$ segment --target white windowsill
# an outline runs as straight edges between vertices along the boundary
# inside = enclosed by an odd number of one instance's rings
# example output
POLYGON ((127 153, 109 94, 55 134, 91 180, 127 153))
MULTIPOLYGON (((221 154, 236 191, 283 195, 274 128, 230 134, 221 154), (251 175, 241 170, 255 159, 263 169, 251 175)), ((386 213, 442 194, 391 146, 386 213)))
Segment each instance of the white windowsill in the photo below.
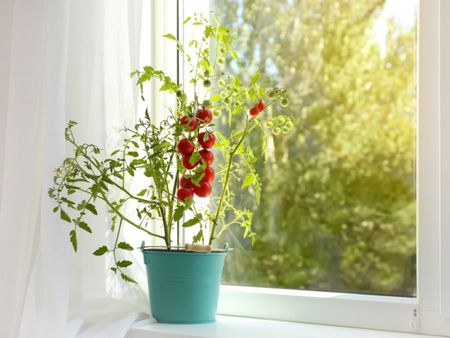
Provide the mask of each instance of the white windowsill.
POLYGON ((238 338, 242 337, 249 338, 361 338, 438 338, 438 336, 434 336, 392 332, 322 325, 301 323, 286 322, 227 316, 217 316, 217 322, 212 324, 192 325, 186 325, 164 324, 154 323, 132 328, 125 338, 238 338))

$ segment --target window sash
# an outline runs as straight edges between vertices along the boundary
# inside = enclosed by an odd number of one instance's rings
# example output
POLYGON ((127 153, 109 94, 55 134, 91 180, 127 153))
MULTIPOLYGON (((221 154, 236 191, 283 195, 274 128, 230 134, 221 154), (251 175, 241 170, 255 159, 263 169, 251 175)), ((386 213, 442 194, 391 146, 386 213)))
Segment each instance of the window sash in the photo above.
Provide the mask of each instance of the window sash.
MULTIPOLYGON (((417 160, 417 199, 418 203, 417 236, 417 276, 418 294, 417 298, 381 296, 310 291, 234 286, 222 285, 218 313, 223 314, 280 320, 285 320, 419 333, 450 335, 450 224, 450 182, 450 156, 445 145, 450 144, 450 134, 448 129, 450 125, 450 69, 444 60, 450 60, 450 23, 446 20, 450 15, 450 0, 420 0, 419 11, 418 68, 418 119, 417 160)), ((208 0, 174 0, 161 3, 172 8, 176 2, 180 11, 179 16, 180 37, 184 37, 182 21, 195 12, 209 13, 208 0)), ((164 27, 167 34, 167 16, 153 12, 154 27, 164 27)), ((181 66, 178 70, 181 79, 185 79, 181 66)))

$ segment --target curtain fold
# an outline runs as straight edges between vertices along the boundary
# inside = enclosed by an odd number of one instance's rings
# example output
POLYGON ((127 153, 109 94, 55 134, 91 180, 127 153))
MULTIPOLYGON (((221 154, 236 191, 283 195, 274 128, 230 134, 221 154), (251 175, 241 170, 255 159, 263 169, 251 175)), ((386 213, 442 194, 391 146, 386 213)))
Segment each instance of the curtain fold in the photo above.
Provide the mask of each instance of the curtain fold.
POLYGON ((61 337, 64 331, 68 300, 68 245, 60 240, 64 232, 52 211, 46 191, 51 181, 52 168, 62 159, 64 152, 63 140, 65 69, 66 65, 67 1, 61 0, 7 0, 2 5, 7 7, 5 12, 1 12, 1 22, 9 27, 2 33, 8 36, 2 40, 1 61, 2 72, 1 85, 2 91, 0 129, 1 133, 0 208, 0 255, 2 259, 0 278, 0 297, 2 301, 0 337, 61 337))
POLYGON ((47 195, 53 172, 67 154, 64 139, 64 127, 69 118, 81 122, 77 132, 81 140, 96 143, 108 150, 116 146, 120 140, 119 129, 134 122, 137 114, 137 92, 129 73, 140 66, 141 40, 142 0, 123 1, 119 0, 1 0, 0 5, 0 252, 2 259, 0 275, 0 338, 27 337, 41 338, 92 337, 123 337, 132 323, 147 318, 148 307, 145 286, 129 286, 110 274, 107 258, 92 257, 91 252, 109 240, 107 235, 108 219, 100 217, 93 221, 94 235, 80 237, 80 252, 73 256, 68 238, 69 226, 52 213, 52 202, 47 195), (128 299, 130 306, 121 305, 123 311, 115 315, 108 302, 104 304, 105 315, 99 324, 88 309, 95 298, 108 299, 128 299), (71 306, 81 311, 68 313, 71 306))

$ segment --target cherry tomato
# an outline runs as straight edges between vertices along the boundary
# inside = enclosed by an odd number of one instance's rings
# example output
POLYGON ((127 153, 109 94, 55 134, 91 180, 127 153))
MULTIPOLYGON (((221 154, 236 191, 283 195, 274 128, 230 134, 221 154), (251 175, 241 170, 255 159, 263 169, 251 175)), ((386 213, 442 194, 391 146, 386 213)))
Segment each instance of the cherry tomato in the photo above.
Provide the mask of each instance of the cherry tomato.
POLYGON ((194 193, 192 189, 182 187, 178 189, 177 194, 178 199, 183 202, 187 199, 192 199, 194 193))
POLYGON ((209 167, 214 161, 214 154, 210 151, 206 149, 202 149, 199 153, 202 158, 207 164, 209 167))
POLYGON ((260 112, 265 108, 265 104, 261 101, 259 101, 256 106, 256 107, 260 112))
POLYGON ((249 112, 251 116, 255 117, 259 115, 260 111, 255 105, 254 107, 250 108, 249 112))
POLYGON ((183 176, 181 176, 180 179, 180 187, 186 188, 190 188, 189 189, 193 190, 193 185, 190 179, 183 176))
POLYGON ((199 143, 202 147, 207 149, 213 147, 215 140, 216 139, 214 134, 209 132, 203 132, 198 134, 198 141, 199 143))
POLYGON ((204 172, 205 176, 203 177, 202 182, 206 182, 211 184, 214 179, 215 175, 215 174, 214 170, 211 167, 207 166, 204 172))
POLYGON ((201 108, 203 109, 199 109, 196 116, 197 118, 201 124, 207 124, 211 123, 213 119, 213 115, 211 111, 210 110, 206 108, 201 108))
POLYGON ((187 115, 183 115, 180 119, 180 124, 191 131, 193 131, 197 129, 198 123, 195 117, 187 115))
POLYGON ((206 197, 210 195, 212 190, 211 184, 203 181, 201 182, 200 182, 199 186, 194 185, 194 192, 197 196, 202 197, 206 197))
POLYGON ((191 154, 188 154, 183 156, 182 163, 184 167, 185 168, 189 170, 193 169, 198 165, 199 161, 198 160, 195 164, 191 164, 189 161, 191 154))
POLYGON ((180 154, 186 155, 190 154, 195 150, 195 146, 194 143, 189 140, 185 138, 183 138, 178 142, 177 147, 178 150, 180 154))

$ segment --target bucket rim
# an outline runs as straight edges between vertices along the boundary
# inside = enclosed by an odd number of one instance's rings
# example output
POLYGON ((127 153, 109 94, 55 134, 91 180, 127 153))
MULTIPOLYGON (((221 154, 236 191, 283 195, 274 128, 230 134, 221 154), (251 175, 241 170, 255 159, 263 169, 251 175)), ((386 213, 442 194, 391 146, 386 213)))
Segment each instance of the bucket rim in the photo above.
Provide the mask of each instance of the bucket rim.
POLYGON ((176 254, 187 254, 192 255, 190 254, 205 255, 215 255, 219 254, 220 255, 225 254, 229 251, 228 250, 222 249, 214 249, 210 252, 200 252, 188 251, 183 247, 171 247, 170 251, 167 247, 164 246, 145 246, 147 247, 142 247, 140 248, 143 253, 148 253, 169 254, 167 255, 176 254))

